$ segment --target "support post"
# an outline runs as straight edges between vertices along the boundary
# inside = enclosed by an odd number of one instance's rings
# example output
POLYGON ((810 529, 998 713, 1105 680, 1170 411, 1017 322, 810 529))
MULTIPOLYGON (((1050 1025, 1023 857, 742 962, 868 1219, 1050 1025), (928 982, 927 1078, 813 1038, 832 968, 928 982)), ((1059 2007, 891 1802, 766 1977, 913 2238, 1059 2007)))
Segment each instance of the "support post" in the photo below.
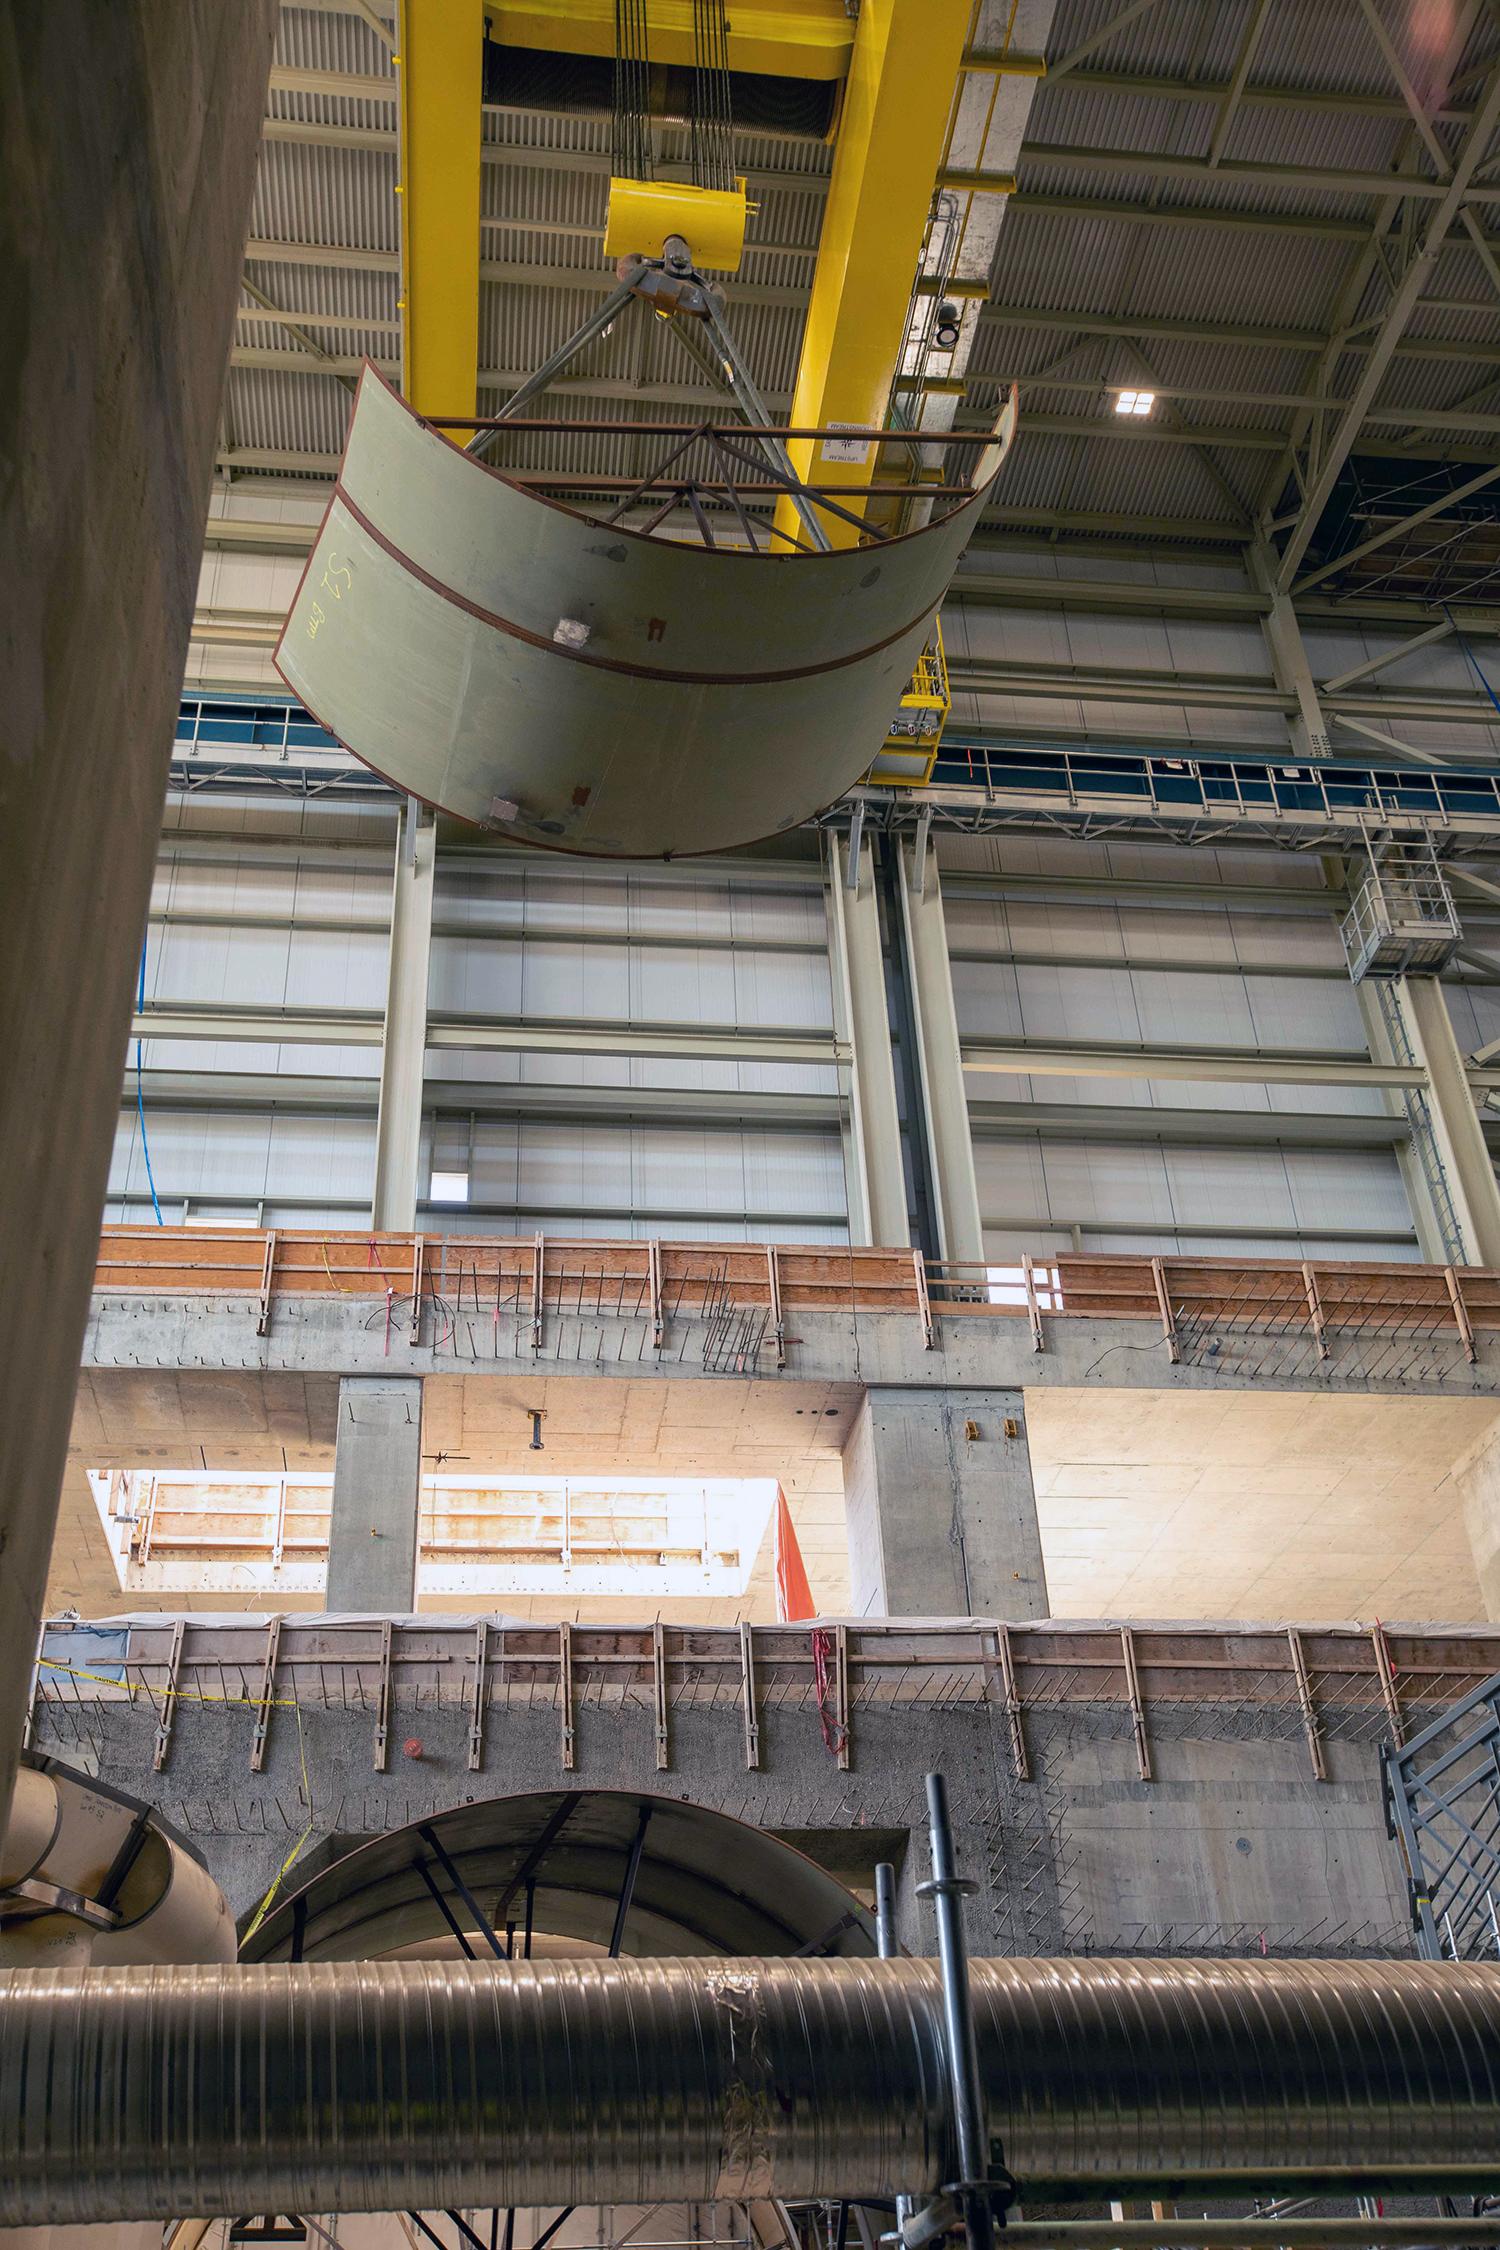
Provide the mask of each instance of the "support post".
POLYGON ((935 851, 928 836, 900 845, 903 880, 900 887, 911 1008, 916 1030, 916 1059, 940 1253, 944 1262, 983 1266, 983 1233, 943 904, 935 851))
POLYGON ((1436 1154, 1445 1177, 1454 1220, 1462 1239, 1463 1263, 1500 1268, 1500 1191, 1440 983, 1435 977, 1410 976, 1394 980, 1390 988, 1415 1059, 1427 1076, 1426 1102, 1436 1154))
POLYGON ((836 1036, 849 1047, 849 1114, 845 1152, 850 1241, 856 1245, 905 1246, 910 1234, 878 908, 871 847, 862 837, 851 861, 839 836, 828 836, 825 889, 836 1036))
POLYGON ((372 1225, 378 1232, 414 1232, 419 1182, 422 1104, 435 869, 435 824, 432 814, 409 799, 400 817, 392 905, 384 1031, 379 1092, 372 1225))
POLYGON ((1047 1616, 1048 1600, 1020 1390, 916 1390, 881 1386, 865 1392, 843 1455, 852 1612, 860 1616, 952 1617, 973 1615, 1018 1622, 1047 1616))
POLYGON ((409 1615, 415 1606, 421 1447, 422 1381, 416 1377, 345 1377, 341 1380, 331 1513, 326 1606, 330 1611, 365 1612, 387 1617, 409 1615))

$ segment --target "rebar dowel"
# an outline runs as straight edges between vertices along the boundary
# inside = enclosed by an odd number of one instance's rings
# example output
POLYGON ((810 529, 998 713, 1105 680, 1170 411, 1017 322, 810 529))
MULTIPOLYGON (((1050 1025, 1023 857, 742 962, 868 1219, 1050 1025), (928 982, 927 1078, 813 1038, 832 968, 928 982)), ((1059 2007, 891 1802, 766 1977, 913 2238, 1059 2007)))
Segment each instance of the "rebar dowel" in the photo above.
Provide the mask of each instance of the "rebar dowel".
POLYGON ((964 2215, 967 2250, 990 2250, 993 2240, 993 2220, 987 2184, 991 2168, 980 2081, 961 1899, 978 1886, 957 1874, 944 1777, 934 1771, 926 1776, 932 1877, 917 1888, 919 1896, 932 1898, 936 1918, 943 1993, 944 2046, 954 2135, 959 2165, 957 2187, 964 2215))

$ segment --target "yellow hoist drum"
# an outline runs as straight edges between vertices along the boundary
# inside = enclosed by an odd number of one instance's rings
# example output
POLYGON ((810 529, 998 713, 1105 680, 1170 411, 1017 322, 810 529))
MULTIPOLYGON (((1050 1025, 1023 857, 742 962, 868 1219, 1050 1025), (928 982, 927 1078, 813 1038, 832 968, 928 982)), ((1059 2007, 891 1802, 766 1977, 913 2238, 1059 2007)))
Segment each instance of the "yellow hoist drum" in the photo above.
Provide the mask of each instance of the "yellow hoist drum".
POLYGON ((685 183, 611 177, 604 248, 607 258, 628 256, 661 257, 667 238, 678 235, 688 243, 694 263, 700 269, 735 272, 741 263, 749 207, 743 178, 732 191, 702 189, 685 183))

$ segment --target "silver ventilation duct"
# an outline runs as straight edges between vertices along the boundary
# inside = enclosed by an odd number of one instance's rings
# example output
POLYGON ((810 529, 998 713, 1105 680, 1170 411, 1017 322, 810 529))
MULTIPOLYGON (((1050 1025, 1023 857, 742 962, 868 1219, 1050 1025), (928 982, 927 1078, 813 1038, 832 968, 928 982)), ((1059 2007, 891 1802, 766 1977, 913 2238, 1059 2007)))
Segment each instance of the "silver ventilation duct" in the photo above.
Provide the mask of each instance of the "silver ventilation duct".
MULTIPOLYGON (((932 1961, 782 1959, 496 1963, 390 1963, 17 1973, 0 1979, 0 2227, 234 2214, 923 2194, 952 2177, 940 2040, 941 1982, 932 1961)), ((974 2013, 990 2122, 1027 2197, 1157 2194, 1500 2189, 1500 1968, 1421 1962, 994 1961, 972 1964, 974 2013)))

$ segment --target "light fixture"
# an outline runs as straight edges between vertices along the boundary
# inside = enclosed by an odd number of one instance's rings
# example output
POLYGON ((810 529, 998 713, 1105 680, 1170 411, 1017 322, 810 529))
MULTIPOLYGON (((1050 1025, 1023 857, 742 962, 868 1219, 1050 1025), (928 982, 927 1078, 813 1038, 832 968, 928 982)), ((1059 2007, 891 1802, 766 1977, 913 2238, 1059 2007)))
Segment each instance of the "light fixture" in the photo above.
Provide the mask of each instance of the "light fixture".
POLYGON ((946 300, 939 305, 936 316, 935 343, 940 350, 950 351, 956 347, 960 339, 961 319, 959 308, 955 303, 946 300))
POLYGON ((469 1196, 469 1176, 467 1171, 445 1170, 434 1168, 430 1175, 429 1201, 433 1203, 467 1203, 469 1196))
POLYGON ((1116 393, 1115 410, 1118 415, 1143 417, 1151 414, 1154 405, 1155 395, 1151 390, 1125 389, 1116 393))

